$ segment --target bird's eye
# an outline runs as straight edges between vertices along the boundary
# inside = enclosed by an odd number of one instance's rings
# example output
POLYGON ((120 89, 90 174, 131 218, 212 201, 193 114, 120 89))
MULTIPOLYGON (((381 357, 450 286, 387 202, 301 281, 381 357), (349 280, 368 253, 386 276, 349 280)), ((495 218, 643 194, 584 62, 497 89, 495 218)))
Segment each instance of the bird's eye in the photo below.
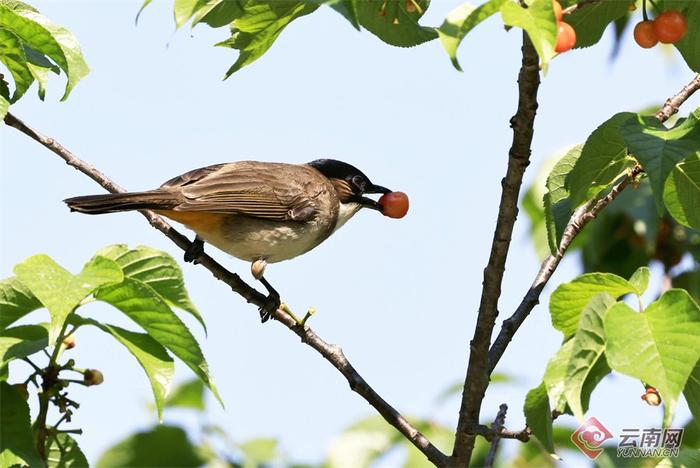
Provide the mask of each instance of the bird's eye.
POLYGON ((357 176, 353 176, 351 180, 353 185, 361 192, 364 192, 366 187, 366 182, 362 176, 356 175, 357 176))

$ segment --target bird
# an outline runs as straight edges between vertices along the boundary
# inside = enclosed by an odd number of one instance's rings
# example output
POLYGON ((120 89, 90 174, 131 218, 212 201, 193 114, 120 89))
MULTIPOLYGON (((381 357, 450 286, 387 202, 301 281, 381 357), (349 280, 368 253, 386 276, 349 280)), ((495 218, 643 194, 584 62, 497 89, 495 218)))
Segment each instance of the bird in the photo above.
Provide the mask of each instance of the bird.
POLYGON ((365 174, 350 164, 333 159, 318 159, 305 164, 246 161, 217 164, 192 170, 165 182, 156 190, 80 196, 63 200, 72 211, 92 215, 145 209, 153 211, 185 226, 195 232, 195 238, 185 253, 184 260, 193 263, 204 251, 205 242, 239 259, 250 262, 252 276, 263 284, 268 293, 265 305, 260 308, 261 321, 266 322, 281 304, 280 295, 264 276, 267 264, 288 260, 303 254, 318 246, 363 208, 383 212, 383 205, 364 195, 392 193, 389 189, 371 182, 365 174))

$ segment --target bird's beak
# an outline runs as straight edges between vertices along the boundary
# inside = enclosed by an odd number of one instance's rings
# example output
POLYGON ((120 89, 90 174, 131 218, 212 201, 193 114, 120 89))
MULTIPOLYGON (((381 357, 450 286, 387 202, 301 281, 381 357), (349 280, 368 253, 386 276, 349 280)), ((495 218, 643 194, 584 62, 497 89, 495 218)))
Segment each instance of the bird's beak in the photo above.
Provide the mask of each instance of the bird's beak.
MULTIPOLYGON (((382 206, 376 201, 367 197, 357 195, 357 201, 364 207, 380 211, 382 211, 382 206)), ((383 194, 390 193, 391 190, 382 186, 372 184, 364 190, 364 193, 369 194, 376 194, 380 193, 383 194)))
POLYGON ((372 184, 369 188, 365 189, 364 193, 373 194, 379 193, 384 194, 389 193, 392 191, 382 186, 372 184))

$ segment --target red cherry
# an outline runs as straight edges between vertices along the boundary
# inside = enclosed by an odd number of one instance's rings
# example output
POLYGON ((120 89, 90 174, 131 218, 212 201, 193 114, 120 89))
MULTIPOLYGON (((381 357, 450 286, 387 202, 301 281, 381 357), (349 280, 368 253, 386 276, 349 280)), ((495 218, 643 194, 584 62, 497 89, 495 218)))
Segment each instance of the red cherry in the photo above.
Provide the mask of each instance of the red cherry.
POLYGON ((556 20, 558 22, 562 21, 563 15, 563 10, 562 6, 557 0, 553 0, 553 8, 556 20))
POLYGON ((660 42, 667 44, 673 44, 680 40, 685 34, 688 28, 686 19, 681 12, 670 10, 672 11, 665 11, 656 18, 653 23, 653 29, 660 42))
POLYGON ((402 192, 391 192, 383 195, 378 201, 382 208, 382 214, 389 217, 399 219, 397 218, 402 218, 407 214, 409 207, 409 201, 407 195, 402 192))
POLYGON ((576 35, 575 31, 572 26, 565 22, 561 21, 558 24, 556 43, 555 50, 558 53, 562 53, 567 51, 574 47, 576 40, 576 35))
POLYGON ((643 48, 650 48, 654 46, 658 43, 659 39, 654 31, 654 25, 653 21, 648 20, 642 21, 637 24, 634 29, 634 38, 638 45, 643 48))

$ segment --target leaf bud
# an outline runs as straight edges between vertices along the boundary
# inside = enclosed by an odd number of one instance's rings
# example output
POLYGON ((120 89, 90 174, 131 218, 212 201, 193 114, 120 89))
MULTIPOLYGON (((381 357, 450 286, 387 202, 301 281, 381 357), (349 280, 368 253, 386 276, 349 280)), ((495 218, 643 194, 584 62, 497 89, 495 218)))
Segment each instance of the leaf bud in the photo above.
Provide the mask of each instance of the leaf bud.
POLYGON ((76 345, 76 340, 74 334, 70 334, 63 339, 63 345, 64 345, 66 349, 71 349, 75 347, 76 345))
POLYGON ((648 405, 653 406, 659 406, 662 401, 661 397, 656 388, 652 387, 647 387, 646 391, 641 397, 648 405))
POLYGON ((95 369, 86 369, 84 373, 84 384, 87 386, 99 385, 99 384, 103 383, 104 379, 103 374, 99 370, 95 369))

